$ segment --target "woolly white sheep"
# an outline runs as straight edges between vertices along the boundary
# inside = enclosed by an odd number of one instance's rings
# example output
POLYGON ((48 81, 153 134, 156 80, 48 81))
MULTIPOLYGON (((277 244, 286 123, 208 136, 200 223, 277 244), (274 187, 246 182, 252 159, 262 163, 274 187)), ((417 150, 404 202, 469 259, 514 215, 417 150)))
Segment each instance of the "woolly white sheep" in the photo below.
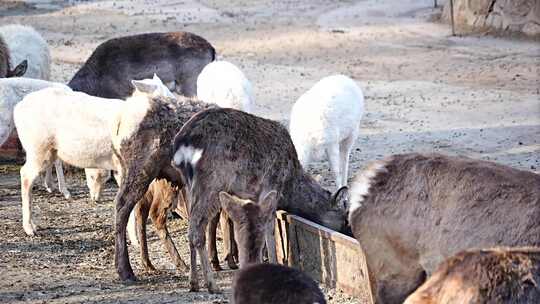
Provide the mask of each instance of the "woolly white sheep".
POLYGON ((364 97, 362 91, 351 78, 341 75, 336 75, 323 78, 297 100, 292 109, 290 121, 290 133, 301 164, 305 167, 313 160, 320 160, 325 152, 336 178, 336 185, 339 189, 347 184, 349 154, 358 135, 360 121, 364 112, 364 97))
POLYGON ((224 61, 214 61, 205 66, 199 75, 197 81, 197 97, 201 100, 207 103, 214 103, 221 107, 228 108, 232 108, 246 112, 251 113, 253 109, 253 98, 252 85, 240 69, 230 62, 224 61))
POLYGON ((27 68, 23 77, 47 80, 50 80, 50 66, 51 58, 49 49, 47 43, 40 34, 31 27, 14 24, 12 25, 0 26, 0 35, 6 43, 10 56, 10 66, 13 68, 25 60, 27 61, 27 68))
POLYGON ((29 235, 35 235, 36 227, 32 219, 32 212, 31 191, 33 182, 38 175, 52 165, 55 160, 59 159, 76 167, 107 170, 115 170, 118 174, 118 181, 121 183, 123 173, 119 158, 113 151, 112 146, 119 146, 123 138, 128 137, 139 128, 139 123, 144 117, 152 99, 156 95, 169 97, 174 96, 161 82, 158 77, 151 80, 132 81, 137 90, 127 101, 95 97, 80 92, 76 92, 55 88, 49 88, 29 94, 15 107, 14 118, 20 140, 27 154, 27 159, 21 170, 21 186, 23 222, 24 231, 29 235))
MULTIPOLYGON (((27 94, 44 89, 45 88, 53 87, 70 91, 69 87, 60 83, 50 82, 42 80, 19 77, 15 77, 13 78, 0 78, 0 146, 6 141, 15 128, 13 117, 13 112, 15 105, 21 101, 27 94)), ((55 163, 57 173, 60 192, 67 198, 71 197, 65 186, 63 175, 61 162, 55 163)), ((45 178, 45 186, 49 192, 52 192, 52 174, 50 169, 48 169, 45 178)))

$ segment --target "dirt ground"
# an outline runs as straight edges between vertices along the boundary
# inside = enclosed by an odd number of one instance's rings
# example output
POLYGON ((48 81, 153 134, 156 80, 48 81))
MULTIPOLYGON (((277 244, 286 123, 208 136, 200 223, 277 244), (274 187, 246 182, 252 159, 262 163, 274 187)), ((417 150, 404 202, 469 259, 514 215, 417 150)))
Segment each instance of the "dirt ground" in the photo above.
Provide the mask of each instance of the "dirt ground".
MULTIPOLYGON (((262 116, 286 122, 292 105, 297 98, 322 77, 340 72, 356 79, 365 93, 367 108, 351 161, 351 176, 368 161, 388 154, 415 151, 439 151, 495 161, 522 169, 540 172, 540 43, 532 41, 510 40, 485 36, 451 37, 449 27, 433 21, 441 9, 432 9, 432 0, 366 0, 362 1, 310 0, 280 1, 258 0, 145 0, 101 1, 1 0, 0 5, 0 24, 20 23, 34 26, 50 44, 53 58, 52 81, 67 82, 96 46, 108 38, 143 32, 184 30, 200 34, 214 45, 220 57, 240 66, 254 85, 257 105, 255 112, 262 116)), ((116 188, 110 183, 102 203, 91 203, 82 176, 76 174, 67 178, 73 199, 68 201, 57 193, 49 194, 39 185, 34 187, 35 213, 40 221, 40 236, 26 237, 21 224, 19 181, 17 167, 2 165, 0 169, 0 275, 0 303, 228 303, 231 270, 217 273, 219 285, 226 290, 224 294, 212 295, 205 292, 188 293, 188 273, 177 273, 150 226, 150 255, 159 271, 155 273, 143 273, 136 251, 130 248, 130 256, 139 281, 131 286, 118 282, 113 265, 113 199, 116 188)), ((171 222, 172 234, 183 257, 187 260, 186 224, 179 219, 171 222)), ((328 188, 335 187, 327 163, 314 163, 309 169, 328 188)), ((325 290, 330 303, 363 303, 363 299, 356 299, 334 290, 325 290)))

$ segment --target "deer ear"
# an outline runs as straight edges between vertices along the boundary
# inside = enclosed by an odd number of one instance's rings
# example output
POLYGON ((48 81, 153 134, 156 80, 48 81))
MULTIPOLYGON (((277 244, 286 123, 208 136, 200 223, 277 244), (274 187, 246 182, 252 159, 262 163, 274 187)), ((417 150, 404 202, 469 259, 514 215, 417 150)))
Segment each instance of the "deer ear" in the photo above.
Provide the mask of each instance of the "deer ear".
POLYGON ((277 208, 277 190, 273 190, 269 192, 261 199, 259 206, 260 204, 261 211, 264 218, 273 218, 275 212, 277 208))
POLYGON ((234 222, 242 221, 243 217, 242 203, 235 197, 226 192, 222 191, 219 194, 219 199, 222 207, 225 211, 231 218, 234 222))
POLYGON ((27 70, 28 64, 27 60, 23 60, 20 64, 15 67, 12 71, 8 73, 9 75, 9 77, 21 77, 25 74, 27 70))
POLYGON ((143 93, 147 93, 150 94, 154 92, 157 88, 157 85, 148 83, 143 80, 131 80, 131 82, 134 88, 143 93))
POLYGON ((347 208, 348 194, 348 187, 344 186, 339 189, 336 192, 332 197, 332 205, 344 210, 348 209, 347 208))

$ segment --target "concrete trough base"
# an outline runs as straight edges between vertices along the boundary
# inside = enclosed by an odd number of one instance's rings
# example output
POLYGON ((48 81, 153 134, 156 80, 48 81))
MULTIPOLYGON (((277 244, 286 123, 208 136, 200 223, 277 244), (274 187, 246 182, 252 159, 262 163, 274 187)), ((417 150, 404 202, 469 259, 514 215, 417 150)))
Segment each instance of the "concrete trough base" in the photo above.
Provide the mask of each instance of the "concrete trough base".
POLYGON ((365 255, 359 243, 355 239, 327 228, 305 219, 282 211, 278 211, 275 232, 278 262, 282 264, 300 269, 308 274, 313 278, 326 286, 339 289, 346 293, 364 300, 368 303, 374 303, 370 286, 365 255))

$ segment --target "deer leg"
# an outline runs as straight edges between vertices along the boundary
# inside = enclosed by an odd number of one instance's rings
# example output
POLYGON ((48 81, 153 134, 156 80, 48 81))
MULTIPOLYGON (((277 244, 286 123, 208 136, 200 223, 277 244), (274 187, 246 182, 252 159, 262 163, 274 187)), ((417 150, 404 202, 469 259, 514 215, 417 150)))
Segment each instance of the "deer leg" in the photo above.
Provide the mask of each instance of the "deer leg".
POLYGON ((213 270, 218 271, 222 270, 219 260, 217 250, 217 242, 216 240, 217 228, 220 218, 218 213, 215 217, 210 220, 207 231, 208 244, 209 258, 211 262, 213 270))
POLYGON ((230 269, 238 269, 237 261, 238 257, 236 245, 234 237, 234 231, 232 226, 232 222, 224 210, 220 211, 220 225, 224 241, 225 247, 227 254, 225 258, 230 269), (235 259, 235 252, 236 254, 236 262, 235 259))
MULTIPOLYGON (((265 232, 265 237, 268 255, 269 262, 274 264, 277 263, 277 259, 276 246, 274 234, 275 226, 275 221, 273 217, 272 219, 267 225, 265 232)), ((242 264, 241 267, 243 266, 242 264)))
POLYGON ((135 213, 136 235, 139 245, 141 261, 143 266, 145 270, 154 272, 156 270, 149 258, 146 230, 147 225, 147 221, 149 214, 149 205, 144 197, 137 205, 132 213, 135 213))
POLYGON ((126 281, 135 281, 136 279, 130 264, 126 239, 126 229, 129 216, 137 202, 142 198, 156 174, 149 175, 146 171, 139 168, 134 168, 127 172, 126 176, 123 176, 120 188, 115 199, 116 214, 115 229, 115 264, 117 272, 121 280, 126 281))
POLYGON ((168 208, 164 208, 159 210, 160 214, 158 214, 151 212, 150 216, 153 223, 161 240, 178 270, 187 271, 188 267, 179 254, 176 248, 168 231, 166 223, 167 214, 168 208))
POLYGON ((199 255, 201 266, 206 284, 210 293, 220 292, 214 279, 212 270, 210 268, 208 258, 208 253, 206 249, 206 230, 208 223, 208 219, 212 219, 217 215, 219 210, 214 206, 218 206, 217 192, 213 197, 208 195, 208 191, 203 187, 194 187, 199 191, 196 194, 190 193, 189 198, 190 205, 188 238, 190 243, 191 257, 191 265, 190 280, 191 290, 198 290, 196 262, 196 255, 199 255))

